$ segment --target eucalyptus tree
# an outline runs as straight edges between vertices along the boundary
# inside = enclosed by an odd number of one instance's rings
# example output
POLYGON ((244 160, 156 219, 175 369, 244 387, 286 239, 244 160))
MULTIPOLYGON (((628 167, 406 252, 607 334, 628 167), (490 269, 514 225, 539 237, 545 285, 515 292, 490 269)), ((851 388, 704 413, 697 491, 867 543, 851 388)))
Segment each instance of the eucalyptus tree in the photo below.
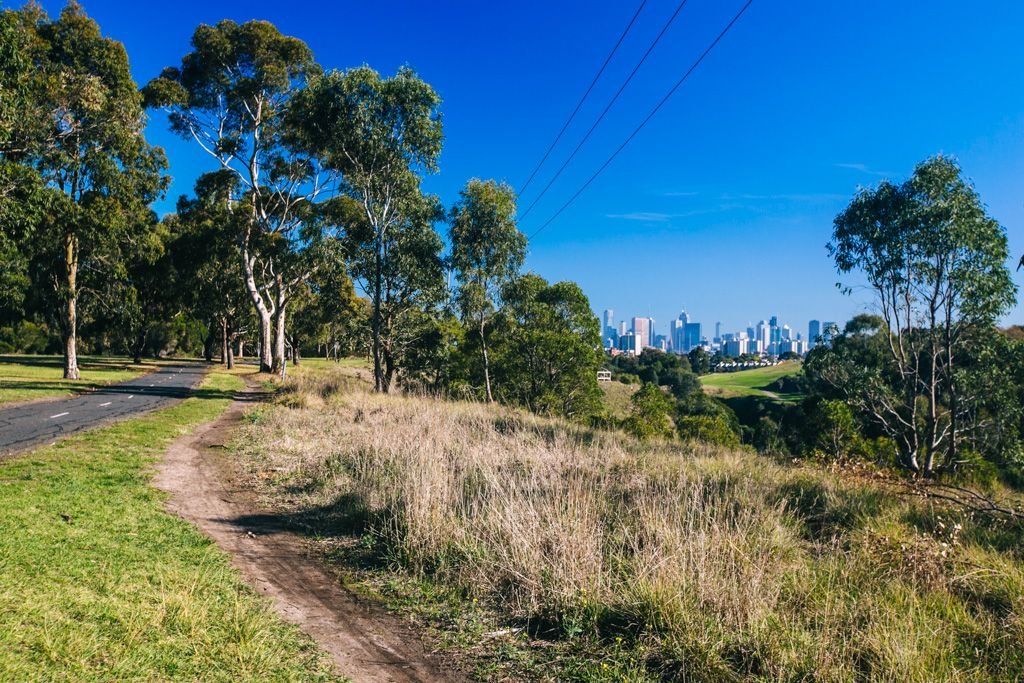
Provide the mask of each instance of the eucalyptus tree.
POLYGON ((80 6, 71 2, 54 21, 33 4, 16 14, 3 13, 4 34, 22 35, 20 59, 25 71, 22 89, 33 131, 14 125, 23 135, 5 134, 4 160, 31 170, 37 178, 44 209, 28 217, 34 222, 32 239, 23 242, 24 252, 32 254, 35 291, 47 289, 50 302, 61 310, 58 319, 64 342, 64 377, 78 379, 77 347, 80 304, 87 289, 79 279, 83 272, 101 281, 132 244, 132 232, 145 223, 149 205, 165 188, 163 151, 148 145, 143 134, 145 119, 140 96, 131 75, 127 56, 122 44, 102 36, 98 25, 87 17, 80 6))
POLYGON ((221 361, 230 368, 234 366, 234 342, 258 326, 251 325, 252 307, 243 283, 242 269, 233 237, 241 231, 237 224, 246 217, 230 210, 228 199, 239 183, 234 173, 222 170, 205 174, 196 181, 194 198, 180 197, 177 206, 177 213, 164 219, 172 226, 173 237, 168 247, 173 264, 176 288, 183 303, 192 314, 207 322, 211 328, 220 328, 221 361))
POLYGON ((1016 290, 1006 266, 1008 248, 1005 230, 989 215, 973 187, 962 178, 958 165, 948 157, 936 156, 917 166, 911 178, 899 185, 885 181, 876 188, 862 190, 835 220, 833 240, 828 247, 840 274, 855 273, 871 290, 884 325, 880 333, 886 363, 878 368, 840 366, 846 373, 835 382, 898 446, 903 467, 927 477, 958 464, 961 438, 986 426, 976 409, 981 398, 960 359, 983 341, 996 320, 1013 305, 1016 290))
POLYGON ((354 202, 362 217, 355 218, 349 210, 350 224, 346 224, 357 276, 363 280, 372 306, 372 351, 376 391, 387 391, 390 385, 387 363, 395 361, 397 348, 388 349, 388 337, 401 331, 390 327, 398 311, 406 311, 407 305, 423 292, 411 292, 408 287, 433 286, 432 274, 436 269, 433 249, 441 243, 428 225, 433 202, 421 195, 419 174, 435 172, 443 139, 439 95, 410 69, 404 68, 391 78, 382 78, 376 71, 364 66, 311 79, 307 88, 296 96, 290 112, 300 145, 328 168, 341 172, 341 191, 354 202), (396 306, 394 291, 402 291, 401 304, 396 306), (405 265, 416 270, 411 273, 399 272, 405 265), (428 274, 429 283, 420 282, 428 274))
POLYGON ((167 111, 172 131, 195 142, 215 163, 217 168, 233 173, 240 183, 226 200, 228 209, 243 216, 236 236, 244 284, 259 318, 261 370, 281 371, 284 351, 286 305, 295 287, 309 274, 302 270, 302 259, 293 258, 311 236, 304 232, 314 211, 313 203, 331 192, 332 174, 324 173, 316 157, 297 151, 286 115, 293 99, 310 77, 321 73, 311 51, 301 40, 281 34, 271 23, 253 20, 240 25, 227 19, 214 26, 200 25, 192 37, 193 50, 182 59, 180 66, 167 68, 144 88, 147 104, 167 111))
POLYGON ((601 393, 596 377, 605 357, 601 349, 599 320, 593 315, 589 300, 577 284, 570 282, 549 283, 539 276, 528 273, 508 283, 503 294, 504 305, 495 322, 494 368, 498 400, 522 405, 539 414, 560 415, 579 420, 589 418, 599 410, 601 393))
POLYGON ((472 179, 460 193, 460 199, 450 212, 451 265, 458 274, 459 284, 456 299, 464 322, 473 326, 479 340, 486 401, 493 402, 487 339, 487 327, 500 305, 502 290, 518 275, 525 259, 527 239, 516 227, 516 200, 514 191, 508 184, 472 179))

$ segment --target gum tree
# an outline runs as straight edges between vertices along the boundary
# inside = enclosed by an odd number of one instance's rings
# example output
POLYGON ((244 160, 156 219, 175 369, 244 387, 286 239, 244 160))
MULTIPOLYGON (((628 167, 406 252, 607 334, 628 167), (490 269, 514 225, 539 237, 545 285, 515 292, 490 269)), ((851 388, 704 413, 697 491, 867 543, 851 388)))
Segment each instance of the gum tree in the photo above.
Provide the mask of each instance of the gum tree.
POLYGON ((461 192, 459 201, 450 212, 451 265, 458 274, 459 282, 456 300, 465 324, 472 325, 479 338, 486 400, 493 401, 487 339, 487 327, 501 303, 501 292, 519 273, 525 259, 527 239, 516 227, 516 204, 514 190, 506 184, 472 179, 461 192))
MULTIPOLYGON (((32 130, 8 137, 4 158, 32 170, 40 183, 45 209, 32 215, 35 235, 23 244, 23 253, 31 253, 37 294, 45 288, 61 310, 58 320, 64 341, 64 378, 78 379, 77 346, 80 306, 84 289, 80 277, 83 272, 102 283, 118 267, 125 250, 133 249, 132 231, 147 224, 148 206, 165 188, 163 151, 148 145, 143 134, 145 119, 141 99, 130 73, 127 55, 122 44, 101 35, 98 25, 73 2, 53 21, 34 5, 18 12, 13 31, 27 33, 21 58, 29 73, 21 84, 23 100, 34 118, 32 130)), ((4 20, 9 23, 14 15, 6 11, 4 20)))
POLYGON ((949 157, 937 156, 918 165, 910 179, 899 185, 885 181, 876 188, 862 190, 835 220, 833 240, 828 247, 840 274, 854 273, 872 289, 884 327, 882 335, 885 362, 880 368, 855 367, 840 363, 835 366, 834 383, 898 445, 902 464, 913 473, 928 477, 959 464, 962 438, 986 427, 976 409, 981 397, 971 388, 975 386, 961 362, 965 353, 976 351, 997 319, 1013 305, 1016 289, 1005 264, 1008 254, 1006 231, 989 215, 971 184, 963 179, 958 165, 949 157))
POLYGON ((353 202, 360 216, 352 216, 345 225, 352 259, 371 302, 372 356, 376 391, 387 391, 390 385, 387 361, 397 356, 386 348, 387 335, 401 332, 390 327, 388 309, 404 312, 408 303, 426 291, 423 280, 432 281, 434 247, 440 248, 440 240, 427 234, 425 223, 434 220, 433 200, 421 194, 419 174, 436 172, 442 141, 442 124, 438 109, 441 98, 408 67, 389 79, 366 66, 342 72, 334 71, 311 81, 307 89, 297 96, 291 114, 302 148, 342 175, 341 192, 353 202), (395 288, 405 294, 397 300, 392 297, 395 288))
POLYGON ((243 281, 259 319, 261 369, 266 372, 282 371, 285 340, 286 307, 295 287, 309 274, 292 267, 304 261, 292 257, 312 237, 306 232, 317 199, 331 191, 330 174, 324 174, 316 158, 299 153, 291 143, 285 115, 293 98, 319 70, 308 47, 301 40, 281 34, 271 23, 253 20, 240 25, 227 19, 214 26, 200 25, 192 37, 193 50, 183 58, 180 66, 167 68, 144 88, 147 104, 167 111, 172 131, 194 142, 222 169, 238 178, 238 188, 226 199, 229 211, 242 214, 236 239, 242 269, 243 281))

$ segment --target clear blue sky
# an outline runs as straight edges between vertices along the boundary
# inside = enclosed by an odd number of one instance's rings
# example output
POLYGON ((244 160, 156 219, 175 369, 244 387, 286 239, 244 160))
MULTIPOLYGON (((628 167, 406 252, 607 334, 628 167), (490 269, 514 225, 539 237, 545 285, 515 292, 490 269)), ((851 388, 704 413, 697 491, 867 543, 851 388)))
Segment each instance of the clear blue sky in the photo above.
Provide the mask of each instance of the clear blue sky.
MULTIPOLYGON (((527 266, 549 279, 579 281, 597 312, 612 306, 617 317, 652 314, 661 333, 683 306, 711 332, 717 319, 730 331, 774 313, 801 332, 810 318, 843 321, 869 303, 868 294, 840 295, 825 251, 832 220, 858 186, 908 175, 915 163, 938 152, 956 155, 994 216, 1008 229, 1014 267, 1024 248, 1024 2, 932 0, 928 3, 869 0, 850 2, 756 0, 750 10, 670 102, 576 203, 532 242, 527 266)), ((184 0, 168 4, 85 0, 83 4, 105 33, 125 43, 140 86, 186 53, 196 24, 262 18, 308 43, 325 68, 345 68, 365 63, 388 75, 404 64, 412 65, 442 95, 446 138, 440 173, 426 184, 449 204, 468 177, 505 179, 518 188, 536 164, 636 8, 637 1, 550 0, 507 3, 456 1, 335 2, 318 4, 315 13, 299 2, 184 0)), ((621 141, 742 5, 742 0, 690 0, 669 32, 576 160, 521 226, 530 234, 566 200, 621 141)), ((651 0, 552 160, 523 198, 524 207, 575 144, 675 8, 678 0, 651 0)), ((193 145, 172 137, 158 115, 149 125, 150 140, 167 148, 175 183, 158 210, 165 212, 209 164, 193 145)), ((1024 308, 1020 304, 1004 322, 1024 324, 1024 308)), ((64 3, 46 0, 43 5, 54 14, 64 3)))

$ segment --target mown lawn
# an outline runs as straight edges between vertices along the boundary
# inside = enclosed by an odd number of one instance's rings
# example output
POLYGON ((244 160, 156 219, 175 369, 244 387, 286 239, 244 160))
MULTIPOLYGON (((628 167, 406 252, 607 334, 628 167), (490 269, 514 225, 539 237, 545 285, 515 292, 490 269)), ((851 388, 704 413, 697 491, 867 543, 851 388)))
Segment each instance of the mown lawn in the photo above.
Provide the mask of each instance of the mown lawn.
POLYGON ((190 525, 164 512, 164 495, 151 486, 151 466, 173 439, 224 411, 241 379, 217 371, 203 384, 212 398, 192 398, 165 410, 81 435, 0 464, 0 680, 176 680, 195 681, 334 680, 317 648, 300 631, 277 618, 268 603, 247 588, 222 552, 190 525))
POLYGON ((127 380, 156 369, 156 365, 150 362, 135 365, 130 358, 86 356, 80 358, 81 381, 62 380, 63 362, 61 356, 0 355, 0 404, 31 400, 40 398, 61 397, 127 380))
POLYGON ((784 400, 796 400, 800 396, 791 394, 779 394, 768 389, 769 385, 779 378, 800 373, 803 365, 798 361, 788 361, 775 366, 731 372, 714 373, 701 376, 700 380, 707 393, 724 398, 743 396, 756 396, 784 400))

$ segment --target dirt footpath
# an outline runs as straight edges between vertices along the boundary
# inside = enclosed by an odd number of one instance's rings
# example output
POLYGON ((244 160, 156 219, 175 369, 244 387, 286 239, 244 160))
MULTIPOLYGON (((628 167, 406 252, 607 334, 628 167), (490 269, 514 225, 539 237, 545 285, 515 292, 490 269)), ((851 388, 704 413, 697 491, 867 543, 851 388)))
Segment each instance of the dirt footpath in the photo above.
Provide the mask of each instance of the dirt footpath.
POLYGON ((463 680, 457 676, 443 672, 408 625, 345 589, 332 574, 307 552, 300 537, 276 524, 274 515, 258 507, 254 495, 237 487, 220 451, 242 416, 246 403, 237 401, 220 418, 173 442, 160 463, 154 484, 171 495, 168 509, 194 524, 232 557, 232 563, 254 589, 270 598, 279 614, 311 635, 334 660, 338 672, 360 683, 392 682, 407 683, 463 680))

